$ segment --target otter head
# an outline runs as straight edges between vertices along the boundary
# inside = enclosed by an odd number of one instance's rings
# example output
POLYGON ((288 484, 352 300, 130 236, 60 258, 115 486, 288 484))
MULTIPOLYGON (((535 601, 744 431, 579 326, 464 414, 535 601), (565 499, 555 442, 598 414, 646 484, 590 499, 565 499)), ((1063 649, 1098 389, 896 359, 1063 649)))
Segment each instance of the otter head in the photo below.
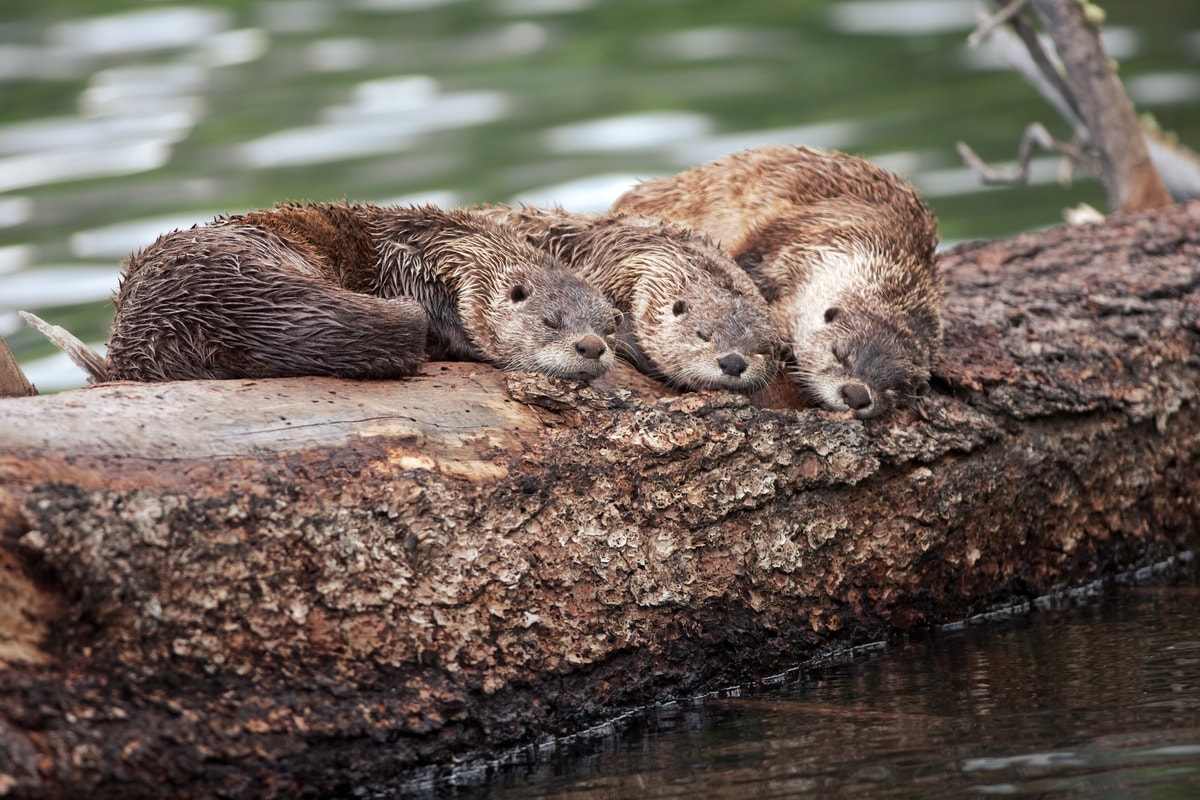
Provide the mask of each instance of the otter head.
POLYGON ((671 280, 644 281, 647 285, 635 294, 632 322, 636 339, 648 362, 648 371, 665 382, 683 389, 723 389, 751 393, 764 387, 774 375, 778 361, 777 338, 771 325, 768 309, 760 294, 750 286, 748 292, 713 279, 713 275, 701 272, 671 280))
POLYGON ((792 378, 821 406, 830 410, 852 411, 856 418, 864 419, 885 413, 926 392, 934 347, 933 332, 917 330, 921 324, 879 298, 847 292, 827 303, 792 302, 787 317, 787 344, 793 363, 792 378))
POLYGON ((614 363, 614 335, 616 331, 616 315, 610 304, 598 291, 560 266, 535 265, 527 268, 515 267, 507 270, 489 301, 488 312, 492 361, 503 369, 537 371, 560 377, 589 380, 604 374, 614 363))

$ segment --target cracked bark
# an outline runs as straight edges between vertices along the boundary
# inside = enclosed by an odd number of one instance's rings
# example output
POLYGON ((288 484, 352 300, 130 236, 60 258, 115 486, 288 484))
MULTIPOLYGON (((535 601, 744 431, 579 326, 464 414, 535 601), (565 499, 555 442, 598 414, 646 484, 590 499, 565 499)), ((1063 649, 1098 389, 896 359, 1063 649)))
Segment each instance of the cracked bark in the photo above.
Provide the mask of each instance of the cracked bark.
POLYGON ((625 369, 593 388, 471 364, 432 364, 415 380, 359 384, 320 379, 106 386, 0 402, 0 790, 16 797, 319 796, 359 786, 387 787, 419 767, 577 729, 632 705, 673 697, 796 663, 820 649, 965 617, 1002 602, 1097 578, 1194 546, 1200 510, 1200 203, 1145 215, 1114 215, 1105 225, 1053 230, 956 248, 940 260, 947 286, 946 343, 935 371, 934 392, 912 409, 865 423, 816 410, 764 409, 724 392, 668 396, 625 369))

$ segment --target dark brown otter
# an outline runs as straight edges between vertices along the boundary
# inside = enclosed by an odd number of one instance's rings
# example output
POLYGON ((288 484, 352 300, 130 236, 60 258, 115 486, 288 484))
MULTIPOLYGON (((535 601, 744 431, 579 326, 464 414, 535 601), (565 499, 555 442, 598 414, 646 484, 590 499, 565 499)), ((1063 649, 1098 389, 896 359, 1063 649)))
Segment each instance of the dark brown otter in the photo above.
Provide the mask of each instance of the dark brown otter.
POLYGON ((599 217, 553 209, 490 207, 481 210, 559 259, 603 293, 624 314, 620 340, 620 354, 644 372, 680 389, 727 389, 751 394, 765 386, 776 371, 778 349, 766 304, 752 280, 715 243, 683 226, 649 218, 614 215, 599 217))
POLYGON ((641 183, 622 196, 613 207, 620 212, 653 215, 688 224, 718 240, 757 283, 771 307, 773 321, 790 356, 793 377, 813 400, 831 410, 852 410, 860 419, 883 413, 924 389, 941 335, 942 292, 933 261, 937 240, 935 219, 910 185, 866 160, 842 153, 781 144, 735 153, 672 177, 641 183))
POLYGON ((324 375, 353 378, 387 378, 413 374, 425 357, 488 361, 502 368, 536 370, 563 377, 591 379, 607 371, 614 359, 607 337, 615 330, 614 311, 602 296, 546 254, 476 213, 424 207, 406 208, 332 203, 279 206, 168 234, 129 259, 115 302, 116 308, 107 357, 107 379, 153 380, 324 375))

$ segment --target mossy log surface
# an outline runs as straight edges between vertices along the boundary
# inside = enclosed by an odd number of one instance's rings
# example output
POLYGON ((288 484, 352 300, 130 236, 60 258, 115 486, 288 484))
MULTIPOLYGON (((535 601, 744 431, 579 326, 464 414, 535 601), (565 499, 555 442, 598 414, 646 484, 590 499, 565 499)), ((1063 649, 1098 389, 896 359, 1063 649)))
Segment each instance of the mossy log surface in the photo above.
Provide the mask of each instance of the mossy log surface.
POLYGON ((106 385, 49 396, 0 400, 0 793, 20 797, 293 797, 391 785, 415 768, 573 730, 636 704, 674 697, 797 663, 821 648, 964 618, 1001 602, 1107 576, 1196 545, 1200 505, 1200 204, 955 248, 940 260, 947 288, 946 339, 931 393, 907 410, 866 422, 816 410, 764 409, 726 392, 670 395, 623 369, 591 387, 471 364, 432 364, 411 381, 362 383, 318 379, 106 385))

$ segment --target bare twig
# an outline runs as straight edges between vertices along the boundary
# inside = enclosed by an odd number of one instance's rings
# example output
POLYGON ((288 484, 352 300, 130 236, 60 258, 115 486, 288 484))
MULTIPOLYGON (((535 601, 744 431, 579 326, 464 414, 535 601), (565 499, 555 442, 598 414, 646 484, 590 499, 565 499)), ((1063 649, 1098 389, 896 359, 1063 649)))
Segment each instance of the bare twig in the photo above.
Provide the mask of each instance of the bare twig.
POLYGON ((1020 142, 1016 164, 1007 168, 990 166, 964 142, 957 142, 957 149, 967 166, 976 172, 986 184, 1024 184, 1028 182, 1030 164, 1036 147, 1063 155, 1072 168, 1077 165, 1093 173, 1099 170, 1098 160, 1075 144, 1055 139, 1041 123, 1033 123, 1026 128, 1020 142))
POLYGON ((1007 23, 1024 8, 1028 0, 1012 0, 1008 4, 1003 6, 997 13, 984 19, 972 34, 967 39, 968 46, 975 47, 982 41, 992 35, 994 31, 1007 23))
POLYGON ((1182 200, 1200 197, 1200 155, 1194 150, 1183 145, 1171 136, 1163 133, 1156 125, 1142 120, 1148 150, 1151 158, 1168 189, 1175 198, 1182 200))
POLYGON ((1030 179, 1030 164, 1035 147, 1062 155, 1068 169, 1061 180, 1068 182, 1075 166, 1080 166, 1095 175, 1099 169, 1098 160, 1077 144, 1055 139, 1040 122, 1033 122, 1021 137, 1021 143, 1016 154, 1016 163, 1011 167, 991 167, 965 142, 958 142, 959 154, 966 165, 976 172, 985 184, 1008 184, 1025 185, 1030 179))

